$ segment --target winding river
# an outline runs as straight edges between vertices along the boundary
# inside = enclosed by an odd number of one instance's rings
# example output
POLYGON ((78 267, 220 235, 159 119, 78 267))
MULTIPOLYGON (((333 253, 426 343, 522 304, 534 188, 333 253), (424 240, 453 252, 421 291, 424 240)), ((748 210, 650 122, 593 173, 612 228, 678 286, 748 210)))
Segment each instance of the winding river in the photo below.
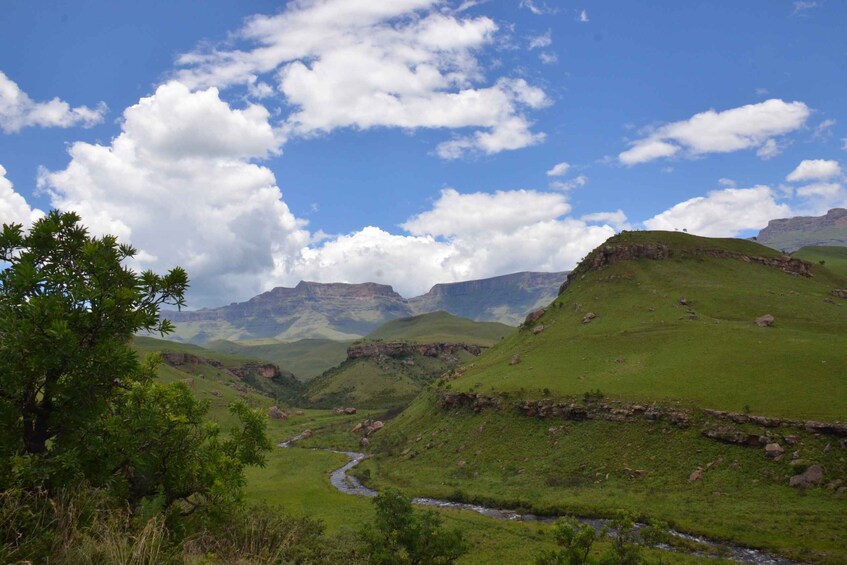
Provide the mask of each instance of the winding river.
MULTIPOLYGON (((763 565, 798 565, 798 562, 775 556, 754 549, 731 545, 688 534, 669 529, 670 534, 684 540, 692 541, 716 550, 720 557, 740 563, 763 565)), ((496 519, 554 523, 559 516, 539 516, 531 514, 522 514, 511 510, 491 508, 477 505, 430 498, 419 497, 412 500, 413 504, 424 506, 468 510, 496 519)), ((330 482, 339 491, 346 494, 368 497, 376 497, 378 492, 365 486, 348 472, 369 456, 365 453, 315 448, 316 451, 324 451, 346 455, 349 461, 340 468, 331 472, 330 482)), ((599 519, 577 518, 580 522, 590 525, 598 531, 611 524, 609 520, 599 519)), ((285 448, 302 438, 298 436, 278 445, 285 448)), ((674 551, 680 551, 678 547, 659 545, 659 548, 674 551)), ((644 528, 646 524, 635 524, 637 529, 644 528)), ((697 554, 707 557, 711 555, 697 554)))

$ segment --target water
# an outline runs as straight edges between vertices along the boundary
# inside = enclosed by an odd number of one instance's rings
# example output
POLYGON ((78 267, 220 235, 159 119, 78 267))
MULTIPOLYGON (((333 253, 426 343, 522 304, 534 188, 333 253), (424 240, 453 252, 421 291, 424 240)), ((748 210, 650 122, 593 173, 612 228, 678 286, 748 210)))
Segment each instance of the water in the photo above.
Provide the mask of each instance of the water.
MULTIPOLYGON (((718 551, 720 557, 741 563, 760 565, 799 565, 798 562, 770 555, 758 550, 716 542, 700 537, 669 530, 670 534, 684 540, 695 542, 718 551)), ((437 499, 417 497, 412 500, 413 505, 468 510, 494 519, 553 523, 559 518, 556 516, 539 516, 532 514, 522 514, 511 510, 491 508, 483 506, 437 499)), ((361 484, 359 480, 347 473, 369 456, 364 453, 323 449, 315 449, 346 455, 349 460, 345 465, 331 473, 330 478, 331 484, 342 493, 359 496, 376 497, 378 492, 361 484)), ((591 525, 598 532, 610 526, 610 521, 601 519, 576 518, 579 522, 591 525)), ((286 448, 302 438, 298 436, 278 445, 286 448)), ((660 548, 672 551, 681 551, 677 547, 659 545, 660 548)), ((646 524, 635 524, 636 529, 645 528, 646 524)), ((696 554, 711 558, 711 555, 694 552, 696 554)))

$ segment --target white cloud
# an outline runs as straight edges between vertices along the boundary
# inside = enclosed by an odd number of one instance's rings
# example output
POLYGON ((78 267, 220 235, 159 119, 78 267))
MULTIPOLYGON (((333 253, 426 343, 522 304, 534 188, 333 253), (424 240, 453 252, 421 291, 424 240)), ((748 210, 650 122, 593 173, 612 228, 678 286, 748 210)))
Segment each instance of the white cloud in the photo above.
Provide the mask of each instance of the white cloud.
POLYGON ((267 112, 259 106, 249 106, 241 110, 230 108, 213 88, 193 93, 179 83, 169 83, 124 111, 120 134, 108 146, 78 142, 69 147, 71 161, 64 170, 42 172, 38 184, 49 192, 53 206, 63 210, 76 210, 94 232, 115 234, 123 241, 130 242, 141 251, 137 266, 163 271, 176 265, 186 267, 192 279, 192 305, 213 304, 224 299, 244 299, 264 289, 269 273, 291 260, 310 240, 303 221, 294 217, 282 199, 272 171, 249 161, 276 152, 279 143, 269 125, 267 112))
POLYGON ((598 223, 608 225, 618 231, 631 228, 626 215, 622 210, 619 209, 614 212, 604 212, 594 213, 582 216, 579 220, 589 223, 598 223))
POLYGON ((544 15, 555 14, 558 10, 547 5, 546 2, 535 0, 522 0, 519 2, 520 7, 529 9, 534 15, 544 15))
POLYGON ((85 106, 71 107, 68 103, 57 98, 44 102, 35 102, 13 81, 0 70, 0 128, 6 133, 15 133, 26 127, 35 126, 65 128, 78 125, 85 127, 91 127, 101 122, 107 109, 103 101, 94 109, 85 106))
POLYGON ((546 176, 561 176, 565 175, 570 168, 570 164, 566 162, 560 162, 552 167, 551 169, 546 172, 546 176))
POLYGON ((579 15, 578 20, 583 23, 586 23, 590 21, 586 10, 584 9, 580 11, 579 15))
POLYGON ((840 183, 814 183, 797 188, 796 193, 799 196, 808 198, 811 197, 819 197, 829 199, 836 199, 841 193, 842 187, 840 183))
POLYGON ((558 55, 554 52, 546 51, 542 51, 544 52, 539 53, 539 60, 544 64, 553 64, 558 62, 558 55))
POLYGON ((755 94, 758 96, 763 97, 768 95, 770 91, 766 88, 760 88, 762 87, 755 89, 755 94))
POLYGON ((803 15, 807 11, 820 6, 820 2, 809 0, 798 0, 793 3, 794 11, 793 9, 792 15, 803 15))
MULTIPOLYGON (((391 284, 403 295, 412 296, 426 292, 434 283, 466 280, 525 270, 560 270, 572 268, 580 258, 616 232, 610 225, 588 225, 586 221, 563 217, 571 208, 563 195, 524 190, 465 194, 446 188, 430 210, 409 219, 403 226, 410 235, 395 235, 373 227, 326 241, 305 251, 296 270, 298 276, 312 280, 357 282, 375 280, 391 284)), ((619 217, 609 216, 606 222, 619 217)))
POLYGON ((619 161, 628 165, 645 162, 674 155, 683 150, 692 157, 710 153, 723 153, 758 147, 762 157, 772 156, 780 148, 774 138, 788 133, 801 127, 811 114, 810 109, 802 102, 787 102, 777 99, 771 99, 757 104, 751 104, 719 112, 711 110, 697 114, 687 120, 675 122, 657 128, 645 137, 634 142, 632 147, 619 155, 619 161))
POLYGON ((548 30, 546 33, 538 36, 531 37, 529 43, 529 49, 532 50, 538 48, 542 48, 550 46, 552 43, 551 30, 548 30))
POLYGON ((774 139, 768 139, 762 146, 757 149, 756 155, 764 160, 767 160, 774 157, 778 155, 782 152, 781 148, 774 139))
POLYGON ((812 135, 812 139, 827 139, 831 137, 832 133, 831 129, 836 125, 836 121, 833 119, 826 119, 816 126, 812 135))
POLYGON ((184 54, 177 59, 182 68, 175 76, 190 87, 246 85, 258 98, 271 92, 262 85, 272 81, 290 111, 282 126, 286 136, 309 136, 344 128, 396 127, 409 129, 476 128, 472 133, 442 144, 435 152, 446 158, 456 158, 468 152, 496 153, 542 142, 544 134, 532 132, 525 112, 550 104, 545 92, 521 79, 502 77, 487 85, 477 59, 479 52, 494 44, 498 26, 489 17, 461 17, 458 12, 440 11, 439 0, 396 0, 388 3, 365 0, 302 0, 290 3, 281 13, 273 16, 253 16, 232 37, 241 48, 212 49, 184 54))
POLYGON ((572 189, 584 186, 588 183, 588 177, 584 175, 580 175, 568 181, 554 181, 550 183, 550 187, 557 190, 566 191, 572 190, 572 189))
POLYGON ((786 180, 793 182, 799 182, 811 180, 823 180, 842 175, 842 171, 838 161, 830 160, 814 159, 816 160, 803 160, 792 172, 787 175, 786 180))
POLYGON ((18 223, 27 228, 36 220, 44 215, 40 209, 31 209, 24 197, 15 191, 12 183, 6 176, 6 169, 0 164, 0 224, 5 224, 18 223))
POLYGON ((717 181, 721 186, 726 187, 734 188, 737 186, 737 182, 735 180, 728 178, 721 178, 717 181))
POLYGON ((766 186, 759 185, 752 188, 729 188, 710 192, 704 197, 696 197, 680 203, 644 222, 647 228, 653 230, 686 230, 691 233, 711 237, 733 237, 745 230, 763 228, 772 218, 787 217, 791 215, 791 210, 787 205, 777 203, 772 190, 766 186))

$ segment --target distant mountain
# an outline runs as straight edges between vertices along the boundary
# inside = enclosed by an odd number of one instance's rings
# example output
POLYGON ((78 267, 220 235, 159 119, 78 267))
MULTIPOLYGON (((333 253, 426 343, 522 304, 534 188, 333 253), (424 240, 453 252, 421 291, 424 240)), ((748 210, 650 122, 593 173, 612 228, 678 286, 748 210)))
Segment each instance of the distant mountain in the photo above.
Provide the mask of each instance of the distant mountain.
POLYGON ((425 295, 410 299, 403 298, 389 286, 373 283, 358 284, 301 282, 294 288, 279 287, 244 302, 217 308, 178 312, 164 312, 163 316, 174 322, 177 328, 171 339, 199 344, 217 340, 240 342, 269 339, 289 342, 306 339, 354 340, 365 336, 388 321, 420 314, 443 311, 472 320, 498 322, 516 326, 522 321, 527 312, 552 300, 567 273, 539 273, 526 272, 479 280, 436 285, 425 295))
POLYGON ((366 336, 366 340, 405 341, 418 344, 439 343, 454 343, 470 344, 488 347, 495 344, 501 339, 515 331, 514 327, 496 322, 479 322, 456 316, 444 311, 430 313, 391 321, 366 336))
POLYGON ((847 246, 847 209, 841 208, 832 208, 826 215, 818 217, 797 217, 771 220, 766 228, 761 230, 756 240, 763 245, 789 253, 806 246, 847 246))
POLYGON ((536 308, 547 305, 557 296, 558 288, 567 276, 567 272, 544 273, 540 272, 522 272, 490 278, 456 283, 437 284, 426 294, 408 301, 417 314, 442 310, 461 317, 477 321, 494 321, 515 326, 522 322, 527 313, 536 308))

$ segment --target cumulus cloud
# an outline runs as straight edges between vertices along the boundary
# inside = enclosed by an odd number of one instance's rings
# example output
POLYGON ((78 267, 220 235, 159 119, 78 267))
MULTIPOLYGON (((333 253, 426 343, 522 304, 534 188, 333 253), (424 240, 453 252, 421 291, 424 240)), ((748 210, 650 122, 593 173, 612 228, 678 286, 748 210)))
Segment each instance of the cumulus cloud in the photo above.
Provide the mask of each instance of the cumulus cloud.
POLYGON ((54 208, 77 211, 94 232, 113 234, 139 248, 138 267, 164 270, 181 264, 192 276, 192 297, 198 304, 214 303, 223 296, 245 298, 262 290, 268 273, 293 256, 310 240, 303 221, 294 217, 282 199, 272 171, 250 161, 277 152, 279 142, 268 123, 268 113, 258 105, 235 110, 219 98, 216 88, 191 93, 186 86, 174 82, 160 86, 155 93, 125 110, 120 133, 108 146, 79 142, 69 146, 70 162, 63 171, 42 171, 38 184, 49 192, 54 208))
POLYGON ((785 102, 779 99, 771 99, 760 103, 747 105, 719 112, 711 110, 694 115, 690 119, 667 124, 654 129, 645 137, 634 142, 631 148, 619 154, 619 159, 623 164, 632 165, 675 155, 681 151, 690 156, 697 156, 710 153, 724 153, 753 148, 757 148, 761 158, 770 158, 779 152, 779 144, 775 138, 799 129, 807 120, 812 111, 802 102, 785 102))
POLYGON ((554 52, 546 51, 542 51, 544 52, 539 53, 539 60, 544 64, 553 64, 558 62, 558 55, 554 52))
POLYGON ((466 280, 525 270, 544 270, 553 271, 571 268, 590 250, 615 233, 607 220, 601 225, 588 225, 596 222, 566 217, 571 208, 564 195, 525 190, 465 194, 446 188, 430 209, 409 219, 402 226, 408 234, 391 234, 375 227, 368 227, 357 232, 328 240, 305 250, 295 272, 301 277, 324 281, 339 280, 356 282, 375 280, 392 284, 402 295, 411 296, 426 292, 434 283, 466 280))
POLYGON ((566 162, 560 162, 547 171, 545 175, 553 177, 561 176, 565 175, 570 168, 570 164, 566 162))
POLYGON ((552 43, 551 30, 548 30, 546 33, 538 36, 531 37, 529 43, 529 49, 532 50, 538 48, 549 47, 552 43))
POLYGON ((72 107, 66 102, 56 98, 46 102, 37 102, 33 100, 13 81, 0 70, 0 128, 6 133, 14 133, 31 126, 52 127, 58 127, 65 128, 80 125, 84 127, 91 127, 101 122, 107 109, 105 104, 101 101, 95 109, 84 106, 72 107))
POLYGON ((758 185, 751 188, 729 188, 710 192, 704 197, 698 197, 687 200, 645 221, 643 225, 652 230, 685 230, 694 234, 712 237, 733 237, 745 230, 763 228, 772 218, 787 217, 792 214, 789 205, 777 203, 773 192, 768 186, 758 185))
POLYGON ((40 209, 31 209, 24 197, 15 191, 12 183, 6 176, 6 169, 0 164, 0 224, 5 224, 18 223, 27 228, 36 220, 44 215, 40 209))
POLYGON ((445 158, 456 158, 473 151, 488 154, 525 147, 543 141, 544 134, 533 132, 526 112, 550 103, 544 91, 519 78, 501 77, 487 85, 477 60, 478 52, 494 43, 498 25, 488 17, 462 17, 459 12, 440 11, 438 0, 398 0, 386 3, 361 0, 302 0, 290 3, 281 13, 271 16, 253 16, 232 37, 242 48, 215 48, 196 51, 179 56, 177 78, 191 88, 243 86, 263 97, 271 92, 263 86, 272 81, 289 109, 282 128, 286 136, 308 136, 345 128, 397 127, 406 129, 475 128, 474 133, 443 143, 435 152, 445 158))
POLYGON ((816 159, 814 160, 803 160, 792 172, 787 175, 786 180, 793 182, 798 182, 812 180, 822 180, 831 178, 842 175, 842 171, 839 163, 834 160, 828 160, 816 159))
POLYGON ((619 209, 614 212, 601 212, 589 214, 582 216, 579 220, 589 223, 598 223, 608 225, 618 231, 631 228, 626 215, 622 210, 619 209))

